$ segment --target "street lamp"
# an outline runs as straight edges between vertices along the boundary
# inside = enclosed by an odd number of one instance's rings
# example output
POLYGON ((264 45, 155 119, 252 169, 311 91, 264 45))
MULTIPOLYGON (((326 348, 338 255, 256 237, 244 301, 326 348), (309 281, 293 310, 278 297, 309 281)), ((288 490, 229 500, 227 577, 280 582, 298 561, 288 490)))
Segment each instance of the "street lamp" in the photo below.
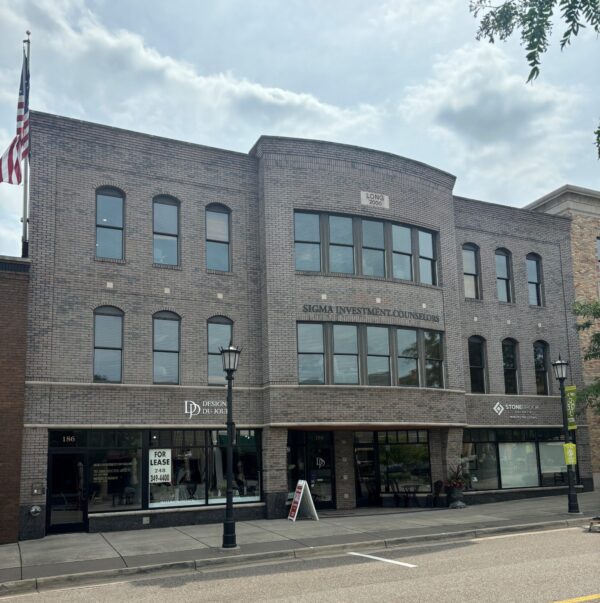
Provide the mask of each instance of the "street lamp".
MULTIPOLYGON (((568 428, 568 422, 566 400, 564 383, 567 377, 567 372, 568 362, 561 359, 560 354, 558 360, 552 363, 553 370, 555 378, 559 381, 561 400, 563 423, 563 428, 565 444, 572 443, 570 430, 568 428)), ((573 465, 567 465, 568 485, 568 513, 580 513, 577 496, 575 488, 575 477, 573 465)))
POLYGON ((226 374, 227 386, 227 471, 226 507, 223 536, 222 548, 234 548, 238 545, 236 543, 235 522, 233 512, 233 448, 235 436, 235 424, 233 420, 232 395, 232 383, 234 378, 234 374, 237 369, 241 348, 236 348, 231 342, 228 347, 220 349, 223 365, 223 369, 226 374))

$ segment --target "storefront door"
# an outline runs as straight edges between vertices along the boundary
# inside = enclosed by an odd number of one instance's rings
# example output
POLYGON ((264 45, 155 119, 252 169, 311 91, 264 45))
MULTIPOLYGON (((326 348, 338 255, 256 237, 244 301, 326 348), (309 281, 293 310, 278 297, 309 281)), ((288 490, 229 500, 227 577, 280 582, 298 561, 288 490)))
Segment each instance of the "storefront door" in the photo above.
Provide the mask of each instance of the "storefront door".
POLYGON ((49 532, 64 532, 85 530, 87 519, 86 459, 84 453, 68 452, 51 452, 49 459, 48 492, 48 506, 47 519, 49 532))
POLYGON ((354 449, 356 474, 356 500, 357 506, 376 506, 381 504, 379 483, 378 479, 379 471, 377 464, 377 456, 375 446, 367 444, 356 444, 354 449))

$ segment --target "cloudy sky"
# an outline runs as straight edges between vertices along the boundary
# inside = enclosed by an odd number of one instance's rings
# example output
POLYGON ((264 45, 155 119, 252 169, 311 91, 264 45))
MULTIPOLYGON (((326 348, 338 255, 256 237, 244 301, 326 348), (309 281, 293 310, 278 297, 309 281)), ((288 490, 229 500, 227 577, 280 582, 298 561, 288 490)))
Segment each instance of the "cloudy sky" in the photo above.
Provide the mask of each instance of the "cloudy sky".
MULTIPOLYGON (((33 109, 246 153, 261 134, 323 139, 371 147, 422 161, 457 175, 456 194, 519 207, 568 182, 600 190, 600 164, 596 159, 592 133, 600 117, 600 41, 586 29, 563 54, 558 50, 559 26, 550 51, 543 59, 542 74, 533 85, 525 83, 529 71, 517 39, 494 46, 474 40, 477 24, 468 10, 469 0, 168 0, 0 0, 0 154, 13 136, 24 30, 32 30, 31 105, 33 109)), ((0 183, 0 254, 20 255, 21 188, 0 183)))

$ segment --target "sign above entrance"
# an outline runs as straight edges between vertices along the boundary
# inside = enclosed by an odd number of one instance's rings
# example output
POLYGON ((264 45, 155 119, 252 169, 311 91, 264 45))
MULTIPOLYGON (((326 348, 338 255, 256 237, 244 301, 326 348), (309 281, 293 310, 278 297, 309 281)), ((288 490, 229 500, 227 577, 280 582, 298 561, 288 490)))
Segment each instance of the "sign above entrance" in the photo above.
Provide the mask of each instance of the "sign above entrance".
POLYGON ((440 316, 436 314, 431 314, 410 310, 370 307, 360 307, 340 305, 320 304, 303 304, 302 311, 307 313, 334 314, 340 316, 380 316, 398 318, 405 318, 440 323, 440 316))
POLYGON ((184 412, 188 417, 190 419, 195 416, 200 415, 227 415, 227 405, 225 400, 205 400, 198 402, 190 400, 184 400, 184 412))
POLYGON ((361 205, 389 209, 389 196, 384 194, 380 193, 361 191, 360 195, 361 201, 361 205))
POLYGON ((537 419, 537 412, 540 408, 540 404, 521 404, 503 403, 499 401, 494 404, 492 408, 497 415, 500 416, 507 411, 508 418, 513 419, 525 419, 529 420, 533 419, 537 419))

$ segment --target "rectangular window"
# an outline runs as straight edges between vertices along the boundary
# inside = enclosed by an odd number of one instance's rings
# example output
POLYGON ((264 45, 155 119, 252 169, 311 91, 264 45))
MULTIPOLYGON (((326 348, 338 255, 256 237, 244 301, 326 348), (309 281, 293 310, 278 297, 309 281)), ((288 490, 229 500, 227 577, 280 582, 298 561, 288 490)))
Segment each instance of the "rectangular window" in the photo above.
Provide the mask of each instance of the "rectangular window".
POLYGON ((122 364, 123 316, 116 309, 108 308, 101 308, 95 314, 94 319, 94 381, 120 383, 122 379, 122 364))
POLYGON ((206 260, 208 269, 217 270, 226 272, 230 271, 230 255, 229 248, 230 228, 229 221, 230 213, 224 210, 206 210, 206 260))
POLYGON ((395 279, 409 280, 413 280, 412 261, 412 243, 411 228, 404 226, 392 225, 392 241, 393 263, 393 275, 395 279))
POLYGON ((502 483, 502 488, 513 488, 538 486, 539 482, 536 451, 536 446, 535 442, 508 442, 499 444, 499 454, 502 483))
POLYGON ((425 387, 431 387, 442 388, 444 383, 443 374, 443 360, 442 337, 441 333, 433 331, 423 331, 424 338, 425 360, 425 387))
POLYGON ((506 252, 496 252, 495 258, 496 268, 496 279, 498 300, 507 303, 511 302, 510 274, 509 257, 506 252))
POLYGON ((299 384, 325 384, 324 353, 323 325, 319 323, 300 323, 297 325, 298 343, 298 368, 299 384))
POLYGON ((413 329, 409 329, 397 328, 397 335, 398 367, 398 385, 417 387, 419 386, 419 359, 417 337, 417 331, 413 329))
POLYGON ((359 378, 358 345, 357 326, 353 325, 333 325, 333 379, 335 384, 359 384, 359 378))
POLYGON ((517 367, 517 362, 516 343, 511 340, 505 340, 502 342, 503 362, 505 389, 505 394, 518 394, 517 367))
POLYGON ((373 327, 369 326, 366 328, 367 334, 367 361, 368 385, 390 385, 390 364, 389 341, 389 332, 387 327, 373 327))
POLYGON ((118 193, 106 192, 96 194, 96 257, 100 258, 119 259, 123 259, 123 199, 118 193))
POLYGON ((208 324, 208 381, 209 385, 220 385, 225 384, 225 377, 220 349, 228 347, 232 340, 232 324, 224 319, 220 320, 212 319, 208 324))
POLYGON ((468 345, 471 392, 474 393, 485 393, 485 359, 484 340, 480 337, 469 337, 468 345))
POLYGON ((180 320, 173 318, 163 318, 155 317, 153 322, 154 328, 154 333, 153 337, 154 343, 153 361, 154 367, 154 383, 159 384, 179 384, 179 368, 180 320))
POLYGON ((529 305, 542 306, 541 286, 540 261, 536 256, 529 255, 526 260, 527 266, 528 289, 529 305))
POLYGON ((354 274, 354 251, 353 222, 352 218, 335 216, 329 216, 329 268, 330 272, 334 272, 350 274, 354 274))
POLYGON ((364 275, 381 277, 385 277, 385 254, 384 231, 384 226, 383 222, 368 220, 362 220, 362 270, 364 275))
POLYGON ((487 490, 499 488, 498 471, 497 444, 493 443, 477 442, 479 443, 463 443, 462 456, 463 462, 468 462, 468 472, 470 479, 470 488, 474 490, 487 490))
POLYGON ((179 208, 177 202, 169 199, 161 198, 153 200, 153 213, 154 263, 169 265, 179 265, 178 227, 179 219, 179 208))
POLYGON ((434 236, 431 232, 419 230, 418 235, 419 263, 419 282, 425 284, 435 285, 437 280, 436 273, 436 260, 434 236))
POLYGON ((465 298, 474 299, 479 299, 480 296, 479 291, 478 265, 477 250, 473 245, 468 245, 462 247, 464 290, 465 298))
POLYGON ((294 215, 295 221, 295 256, 296 270, 301 271, 308 271, 321 272, 320 218, 318 214, 296 212, 294 215))

